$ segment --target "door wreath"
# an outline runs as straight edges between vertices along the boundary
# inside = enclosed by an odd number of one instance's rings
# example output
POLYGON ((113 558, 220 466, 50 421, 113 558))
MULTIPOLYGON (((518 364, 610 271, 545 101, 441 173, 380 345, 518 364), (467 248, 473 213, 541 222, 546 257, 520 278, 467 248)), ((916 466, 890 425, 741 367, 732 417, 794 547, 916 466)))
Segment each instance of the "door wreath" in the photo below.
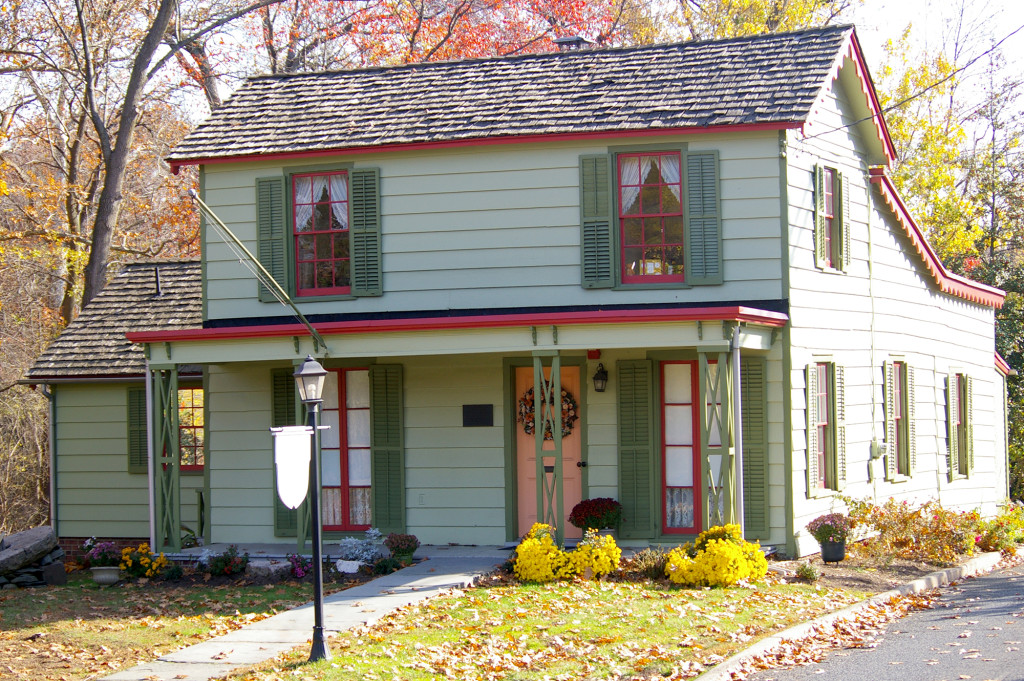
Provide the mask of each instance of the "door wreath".
MULTIPOLYGON (((568 390, 561 389, 561 429, 563 438, 571 434, 574 422, 578 419, 578 404, 568 390)), ((528 435, 535 434, 534 397, 534 388, 529 388, 518 401, 518 419, 523 425, 523 430, 528 435)), ((545 429, 544 440, 554 440, 549 424, 545 429)))

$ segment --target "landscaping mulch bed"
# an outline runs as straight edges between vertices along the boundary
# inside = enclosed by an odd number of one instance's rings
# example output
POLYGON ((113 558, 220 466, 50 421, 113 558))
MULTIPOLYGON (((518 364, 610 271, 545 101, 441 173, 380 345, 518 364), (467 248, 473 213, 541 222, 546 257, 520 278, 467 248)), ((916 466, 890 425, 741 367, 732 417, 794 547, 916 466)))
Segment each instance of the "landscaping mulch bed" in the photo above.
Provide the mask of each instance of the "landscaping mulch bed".
POLYGON ((923 576, 943 568, 924 562, 898 559, 882 560, 848 555, 844 560, 838 563, 823 563, 819 554, 797 560, 769 562, 769 567, 791 580, 797 579, 796 570, 803 563, 809 562, 821 575, 814 583, 821 586, 854 590, 872 593, 884 592, 923 576))

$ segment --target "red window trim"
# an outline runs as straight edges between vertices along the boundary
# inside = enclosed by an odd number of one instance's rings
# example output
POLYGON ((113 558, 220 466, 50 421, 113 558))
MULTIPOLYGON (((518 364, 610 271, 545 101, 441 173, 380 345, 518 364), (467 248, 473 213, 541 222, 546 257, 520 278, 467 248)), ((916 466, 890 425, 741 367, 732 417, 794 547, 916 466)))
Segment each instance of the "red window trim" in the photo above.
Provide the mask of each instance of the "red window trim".
MULTIPOLYGON (((623 222, 629 218, 661 218, 678 216, 681 226, 680 241, 678 245, 685 258, 685 244, 682 240, 685 232, 682 185, 683 174, 681 153, 677 151, 655 151, 651 152, 625 153, 616 155, 616 183, 620 255, 620 274, 622 283, 627 284, 658 283, 685 283, 685 271, 681 274, 645 274, 637 275, 627 274, 626 251, 626 230, 623 222), (642 210, 638 213, 627 215, 623 213, 624 207, 621 200, 623 183, 622 170, 622 163, 624 159, 650 157, 673 156, 677 158, 680 168, 679 191, 679 212, 645 214, 642 210)), ((644 177, 639 177, 640 185, 627 184, 624 186, 639 186, 642 195, 644 177)), ((661 243, 663 258, 665 249, 670 244, 661 243)), ((657 186, 669 186, 668 182, 657 186)), ((664 238, 664 229, 661 234, 664 238)))
POLYGON ((822 199, 823 215, 825 222, 824 238, 825 242, 825 264, 829 267, 834 267, 837 260, 834 253, 834 249, 839 237, 836 230, 835 209, 835 184, 836 170, 827 166, 822 169, 824 195, 822 199))
POLYGON ((337 454, 340 461, 341 516, 346 521, 340 525, 324 525, 324 530, 337 531, 360 531, 369 529, 372 524, 354 524, 350 523, 351 515, 351 505, 348 462, 347 403, 347 373, 351 371, 367 371, 367 367, 350 367, 337 369, 328 369, 338 374, 338 397, 339 447, 337 454))
POLYGON ((834 397, 831 393, 830 378, 831 368, 829 363, 816 363, 818 393, 814 397, 818 406, 817 411, 818 421, 816 425, 818 432, 818 451, 814 453, 818 458, 818 479, 816 483, 820 489, 833 489, 833 483, 831 477, 830 455, 835 455, 830 452, 832 441, 832 425, 829 420, 832 404, 834 397), (822 410, 822 397, 824 397, 824 408, 822 410))
POLYGON ((661 488, 659 492, 659 501, 661 509, 661 525, 663 534, 697 534, 702 531, 703 520, 701 463, 702 455, 699 422, 699 407, 697 364, 697 360, 672 360, 659 362, 660 378, 659 384, 660 438, 660 449, 659 454, 661 470, 661 488), (665 483, 667 474, 666 459, 666 420, 664 416, 666 404, 664 372, 666 365, 681 364, 690 365, 691 398, 693 445, 692 463, 693 467, 694 515, 694 523, 690 528, 668 527, 666 503, 666 493, 667 487, 665 483))
MULTIPOLYGON (((338 171, 299 173, 293 174, 290 181, 291 203, 291 211, 290 221, 292 229, 292 258, 294 266, 294 280, 296 296, 302 297, 317 296, 346 295, 351 292, 351 253, 349 253, 349 261, 350 265, 349 276, 350 286, 343 286, 303 288, 301 285, 299 251, 298 241, 300 234, 297 230, 295 217, 296 205, 296 181, 301 178, 326 177, 345 175, 347 187, 350 180, 347 169, 338 171)), ((319 234, 328 234, 335 236, 342 234, 347 238, 350 231, 350 226, 343 230, 316 231, 304 232, 301 235, 314 237, 319 234)), ((331 258, 317 259, 314 251, 314 260, 301 262, 337 262, 338 258, 331 258)), ((349 211, 349 198, 347 194, 343 200, 346 211, 349 211)), ((317 201, 312 204, 302 204, 317 206, 317 201)), ((314 269, 314 284, 317 278, 314 269)), ((331 201, 328 206, 332 204, 340 201, 331 201)))

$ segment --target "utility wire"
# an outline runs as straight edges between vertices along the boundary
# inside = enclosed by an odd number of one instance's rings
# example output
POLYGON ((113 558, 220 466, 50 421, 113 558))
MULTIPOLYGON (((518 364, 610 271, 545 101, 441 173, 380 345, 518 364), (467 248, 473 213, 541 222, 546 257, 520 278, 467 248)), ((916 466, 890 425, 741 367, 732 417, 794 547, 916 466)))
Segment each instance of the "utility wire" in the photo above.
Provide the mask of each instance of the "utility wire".
MULTIPOLYGON (((908 103, 932 90, 946 82, 961 72, 973 66, 976 62, 994 52, 1007 40, 1023 30, 1024 25, 1021 25, 989 48, 976 56, 965 64, 954 70, 946 76, 915 93, 901 100, 882 109, 880 113, 887 113, 908 103)), ((849 123, 807 136, 803 139, 812 139, 841 130, 846 129, 875 118, 874 114, 849 123)))

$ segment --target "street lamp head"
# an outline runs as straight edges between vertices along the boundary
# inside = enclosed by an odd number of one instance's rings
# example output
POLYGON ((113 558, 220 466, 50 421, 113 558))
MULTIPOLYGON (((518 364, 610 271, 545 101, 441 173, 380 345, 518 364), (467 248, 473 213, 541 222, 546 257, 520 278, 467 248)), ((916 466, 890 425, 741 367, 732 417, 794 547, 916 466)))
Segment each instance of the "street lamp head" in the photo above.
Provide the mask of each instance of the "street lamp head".
POLYGON ((323 387, 327 371, 311 355, 307 355, 305 361, 293 375, 295 379, 300 399, 305 404, 318 403, 322 401, 323 387))

